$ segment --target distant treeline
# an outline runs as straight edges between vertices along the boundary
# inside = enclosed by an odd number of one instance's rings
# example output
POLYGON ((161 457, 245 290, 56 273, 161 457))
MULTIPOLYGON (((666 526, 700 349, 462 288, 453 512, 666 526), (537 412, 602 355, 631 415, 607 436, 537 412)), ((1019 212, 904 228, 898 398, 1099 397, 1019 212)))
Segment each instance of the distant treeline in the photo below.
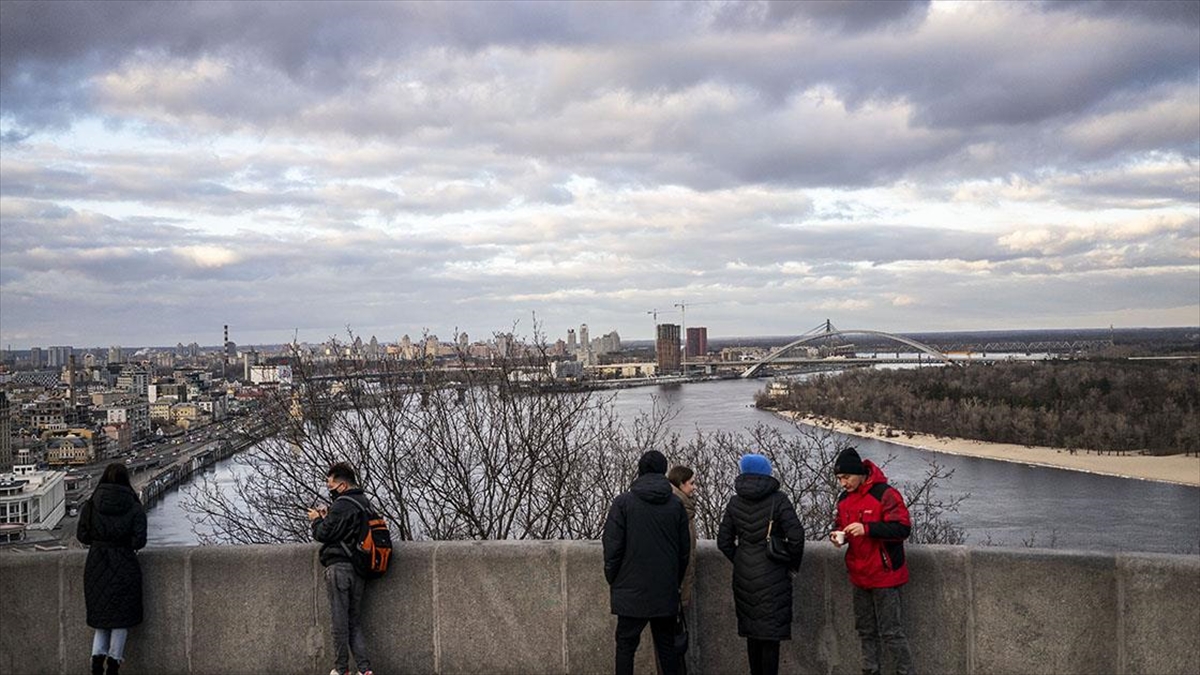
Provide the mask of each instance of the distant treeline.
POLYGON ((1200 453, 1200 368, 1194 359, 1183 361, 1055 361, 892 370, 859 369, 793 383, 785 394, 760 395, 758 405, 859 422, 880 424, 911 431, 997 442, 1119 453, 1142 451, 1152 454, 1200 453))

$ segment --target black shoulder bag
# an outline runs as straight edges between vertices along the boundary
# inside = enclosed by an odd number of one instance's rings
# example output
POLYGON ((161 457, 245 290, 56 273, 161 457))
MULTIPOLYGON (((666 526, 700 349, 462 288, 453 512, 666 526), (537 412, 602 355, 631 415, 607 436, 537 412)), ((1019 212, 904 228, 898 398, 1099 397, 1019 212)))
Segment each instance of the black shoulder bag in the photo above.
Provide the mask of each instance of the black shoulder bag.
POLYGON ((781 564, 787 565, 791 565, 792 561, 789 544, 786 536, 774 531, 774 524, 776 508, 780 498, 777 496, 773 505, 770 519, 768 524, 766 540, 766 550, 768 559, 781 564))

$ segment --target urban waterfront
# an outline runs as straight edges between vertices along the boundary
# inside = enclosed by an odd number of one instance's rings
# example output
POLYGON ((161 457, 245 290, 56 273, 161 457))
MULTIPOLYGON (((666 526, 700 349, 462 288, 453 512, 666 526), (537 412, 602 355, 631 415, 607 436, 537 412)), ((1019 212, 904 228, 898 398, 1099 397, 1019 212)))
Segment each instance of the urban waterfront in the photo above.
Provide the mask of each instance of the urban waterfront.
MULTIPOLYGON (((943 496, 971 495, 950 518, 965 530, 969 545, 992 544, 1010 546, 1026 545, 1064 549, 1182 553, 1200 553, 1200 488, 1099 475, 925 451, 880 441, 854 438, 863 456, 887 463, 884 471, 895 484, 919 479, 933 460, 955 473, 940 485, 943 496)), ((753 395, 765 386, 764 381, 726 380, 675 385, 643 387, 612 392, 614 409, 623 420, 630 420, 657 404, 671 406, 675 414, 669 425, 681 434, 717 431, 743 431, 760 423, 787 430, 791 425, 774 414, 753 408, 753 395)), ((150 546, 194 545, 199 541, 180 503, 196 487, 189 485, 167 494, 150 512, 150 546)), ((207 476, 225 489, 232 489, 237 472, 245 470, 235 459, 219 463, 207 476)))

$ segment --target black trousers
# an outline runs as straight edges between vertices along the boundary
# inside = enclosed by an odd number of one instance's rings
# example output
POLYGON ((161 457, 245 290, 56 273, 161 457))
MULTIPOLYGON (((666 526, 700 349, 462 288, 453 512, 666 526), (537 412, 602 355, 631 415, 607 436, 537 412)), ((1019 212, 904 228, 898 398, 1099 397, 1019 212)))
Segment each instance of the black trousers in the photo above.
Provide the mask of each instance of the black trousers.
POLYGON ((779 671, 780 647, 780 641, 760 640, 747 637, 747 651, 751 675, 778 675, 779 671))
POLYGON ((616 656, 615 671, 616 675, 634 675, 634 659, 644 627, 649 622, 660 669, 663 675, 678 675, 678 659, 674 653, 674 629, 676 617, 672 616, 649 618, 618 616, 616 632, 616 656))

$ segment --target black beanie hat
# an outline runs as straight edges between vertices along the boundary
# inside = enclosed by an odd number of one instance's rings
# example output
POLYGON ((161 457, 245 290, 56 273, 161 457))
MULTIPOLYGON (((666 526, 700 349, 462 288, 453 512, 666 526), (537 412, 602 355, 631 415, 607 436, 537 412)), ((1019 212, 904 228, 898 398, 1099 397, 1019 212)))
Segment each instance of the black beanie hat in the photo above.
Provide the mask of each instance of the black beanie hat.
POLYGON ((656 450, 651 450, 644 453, 639 460, 638 465, 638 477, 651 473, 658 474, 665 474, 668 467, 666 457, 660 452, 656 450))
POLYGON ((842 451, 835 460, 834 469, 834 474, 853 474, 866 475, 869 473, 862 461, 855 448, 851 447, 842 451))

